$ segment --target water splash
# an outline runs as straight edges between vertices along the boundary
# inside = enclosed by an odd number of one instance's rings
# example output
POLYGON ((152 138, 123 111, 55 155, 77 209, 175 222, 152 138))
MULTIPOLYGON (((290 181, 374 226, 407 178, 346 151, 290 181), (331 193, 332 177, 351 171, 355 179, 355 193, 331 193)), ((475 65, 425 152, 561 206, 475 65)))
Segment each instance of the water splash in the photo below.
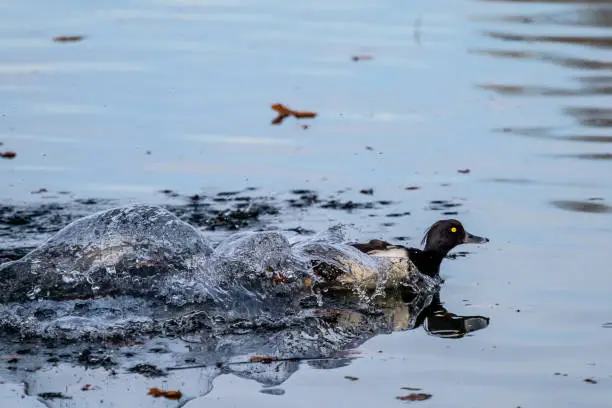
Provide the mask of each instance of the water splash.
POLYGON ((349 293, 356 299, 355 308, 366 308, 387 296, 387 290, 405 289, 414 292, 428 292, 436 289, 440 282, 419 273, 409 260, 371 257, 346 244, 346 226, 335 226, 314 236, 289 239, 279 232, 242 232, 215 244, 199 231, 162 208, 142 205, 134 205, 100 212, 73 222, 22 259, 0 265, 0 327, 20 335, 53 338, 82 338, 111 337, 151 333, 187 333, 194 330, 235 331, 254 330, 258 327, 266 327, 291 325, 313 296, 315 308, 329 307, 337 301, 334 297, 337 292, 349 293), (336 274, 333 279, 324 278, 312 271, 314 263, 332 266, 336 274))

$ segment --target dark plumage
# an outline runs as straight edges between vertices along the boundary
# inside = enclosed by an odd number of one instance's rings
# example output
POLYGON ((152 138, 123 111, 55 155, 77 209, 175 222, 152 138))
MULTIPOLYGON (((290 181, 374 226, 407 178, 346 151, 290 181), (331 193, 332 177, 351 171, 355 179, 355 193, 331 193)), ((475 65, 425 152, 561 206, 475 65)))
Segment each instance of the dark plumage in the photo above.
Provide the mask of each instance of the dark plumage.
POLYGON ((441 262, 445 258, 449 251, 458 245, 466 243, 485 243, 489 241, 487 238, 479 237, 471 234, 467 232, 459 221, 452 219, 436 221, 426 232, 422 242, 425 246, 423 250, 415 248, 398 245, 394 245, 382 240, 372 240, 367 243, 355 243, 351 245, 362 252, 372 256, 402 258, 409 258, 421 273, 433 276, 438 275, 441 262))

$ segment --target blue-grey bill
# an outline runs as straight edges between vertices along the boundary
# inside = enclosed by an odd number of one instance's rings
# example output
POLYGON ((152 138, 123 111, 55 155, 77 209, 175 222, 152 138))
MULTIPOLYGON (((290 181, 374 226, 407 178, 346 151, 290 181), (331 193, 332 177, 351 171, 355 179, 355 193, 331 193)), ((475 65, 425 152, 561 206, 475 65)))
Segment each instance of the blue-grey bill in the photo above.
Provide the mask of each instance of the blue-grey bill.
POLYGON ((488 238, 476 236, 466 232, 466 235, 464 239, 464 243, 472 243, 477 244, 489 242, 488 238))

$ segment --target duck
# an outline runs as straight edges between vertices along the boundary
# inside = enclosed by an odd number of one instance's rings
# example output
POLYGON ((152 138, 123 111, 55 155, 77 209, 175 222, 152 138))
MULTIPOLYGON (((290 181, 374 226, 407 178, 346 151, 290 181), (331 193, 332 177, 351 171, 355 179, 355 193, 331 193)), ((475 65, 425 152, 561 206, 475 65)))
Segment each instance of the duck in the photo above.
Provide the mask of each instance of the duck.
MULTIPOLYGON (((376 258, 387 258, 390 262, 390 275, 394 281, 400 281, 405 279, 416 270, 422 274, 438 279, 441 264, 451 250, 459 245, 466 244, 481 244, 489 242, 488 238, 475 235, 467 232, 462 223, 455 219, 445 219, 437 221, 427 229, 421 242, 423 249, 394 244, 376 238, 365 243, 348 243, 349 246, 360 252, 376 258)), ((313 271, 315 275, 319 276, 329 282, 333 281, 344 284, 357 281, 368 282, 367 286, 375 286, 376 277, 374 272, 355 264, 349 265, 343 260, 338 259, 339 264, 345 267, 341 269, 323 262, 313 262, 313 271), (352 273, 348 274, 343 269, 348 269, 352 273)))
POLYGON ((439 274, 440 266, 443 260, 454 247, 463 244, 480 244, 489 242, 488 238, 477 236, 467 232, 460 221, 454 219, 438 220, 427 229, 421 243, 424 247, 422 250, 417 248, 395 245, 385 241, 376 239, 370 241, 366 243, 352 243, 350 245, 362 252, 375 257, 408 258, 416 267, 421 273, 433 277, 439 274))

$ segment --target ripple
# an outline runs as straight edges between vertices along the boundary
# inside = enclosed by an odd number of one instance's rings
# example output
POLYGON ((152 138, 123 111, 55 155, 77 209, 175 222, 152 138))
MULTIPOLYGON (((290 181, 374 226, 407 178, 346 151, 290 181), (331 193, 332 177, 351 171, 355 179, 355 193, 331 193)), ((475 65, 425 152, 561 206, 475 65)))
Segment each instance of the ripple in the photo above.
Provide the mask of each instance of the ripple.
POLYGON ((38 63, 24 63, 0 64, 0 75, 21 75, 38 74, 61 73, 94 72, 135 72, 144 71, 144 68, 135 64, 124 62, 94 62, 74 61, 76 62, 56 63, 44 62, 38 63))
POLYGON ((584 201, 560 200, 551 201, 551 204, 556 207, 565 210, 577 212, 592 213, 612 213, 612 206, 604 204, 594 202, 584 201))
POLYGON ((612 160, 612 153, 584 153, 580 154, 575 154, 559 155, 554 156, 556 157, 562 157, 575 158, 589 160, 612 160))
POLYGON ((544 127, 516 128, 509 127, 505 128, 494 129, 495 132, 507 133, 511 133, 516 135, 541 138, 562 141, 573 141, 591 143, 612 143, 612 136, 596 135, 556 135, 557 129, 550 127, 544 127))
POLYGON ((491 31, 485 32, 483 34, 492 38, 499 39, 506 41, 523 42, 527 42, 531 43, 536 42, 542 42, 561 43, 577 45, 582 45, 601 48, 608 48, 612 47, 612 37, 603 36, 599 37, 585 36, 556 36, 534 35, 518 34, 491 31))

